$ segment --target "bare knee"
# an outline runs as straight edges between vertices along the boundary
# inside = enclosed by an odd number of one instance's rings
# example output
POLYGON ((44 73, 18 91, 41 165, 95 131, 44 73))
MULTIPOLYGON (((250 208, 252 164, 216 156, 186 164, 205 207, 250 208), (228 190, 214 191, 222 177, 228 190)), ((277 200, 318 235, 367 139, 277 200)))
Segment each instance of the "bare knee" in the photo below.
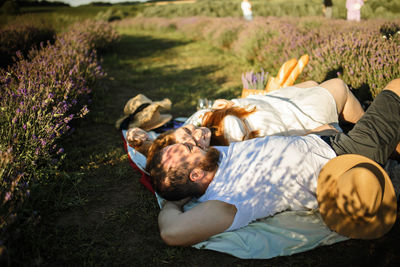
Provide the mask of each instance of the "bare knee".
POLYGON ((330 88, 337 89, 337 87, 345 87, 345 83, 341 79, 337 78, 333 78, 333 79, 328 80, 320 84, 320 86, 326 88, 326 89, 330 88))
POLYGON ((304 82, 307 86, 312 87, 318 86, 318 83, 312 80, 310 80, 305 82, 304 82))
POLYGON ((341 79, 337 78, 333 79, 331 79, 320 84, 320 86, 328 90, 334 98, 336 103, 337 108, 339 115, 343 110, 344 106, 347 101, 348 93, 349 95, 349 90, 347 86, 341 79))
POLYGON ((398 79, 395 79, 388 83, 387 86, 383 89, 386 90, 390 90, 394 92, 398 95, 400 96, 400 78, 396 78, 398 79))
POLYGON ((318 86, 318 83, 314 81, 311 80, 297 84, 293 85, 296 87, 301 88, 309 88, 313 87, 318 86))

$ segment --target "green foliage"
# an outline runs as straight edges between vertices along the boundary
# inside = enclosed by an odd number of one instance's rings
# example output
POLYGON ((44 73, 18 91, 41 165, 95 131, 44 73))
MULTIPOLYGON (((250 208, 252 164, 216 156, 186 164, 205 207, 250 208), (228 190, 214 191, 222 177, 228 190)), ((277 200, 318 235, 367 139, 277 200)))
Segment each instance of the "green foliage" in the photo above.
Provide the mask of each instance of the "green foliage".
MULTIPOLYGON (((175 116, 185 116, 195 111, 196 97, 231 98, 239 95, 241 90, 240 74, 248 70, 259 70, 259 64, 272 74, 276 74, 275 66, 279 67, 287 57, 296 56, 310 48, 317 57, 316 48, 326 46, 322 60, 313 59, 299 79, 319 78, 324 79, 326 74, 343 65, 342 78, 354 85, 364 77, 350 77, 350 70, 344 63, 354 64, 360 67, 360 62, 372 58, 367 54, 381 48, 383 53, 398 56, 391 50, 384 50, 393 45, 393 40, 372 39, 380 48, 374 47, 373 41, 361 43, 368 48, 354 54, 353 58, 334 49, 335 44, 328 42, 330 38, 340 43, 341 37, 345 38, 343 47, 352 42, 351 30, 355 24, 378 36, 379 28, 391 33, 396 27, 381 21, 352 24, 342 21, 328 22, 322 19, 258 19, 247 25, 240 18, 195 18, 179 19, 139 18, 114 22, 123 35, 122 42, 116 45, 115 53, 105 57, 102 66, 106 68, 110 78, 105 82, 108 89, 102 99, 95 97, 92 102, 91 111, 85 120, 75 124, 75 132, 62 141, 67 155, 61 167, 54 173, 48 172, 48 167, 37 170, 36 174, 44 173, 50 174, 48 186, 37 187, 31 191, 29 202, 40 192, 42 199, 35 205, 40 208, 36 214, 28 210, 24 217, 26 224, 20 224, 12 233, 13 244, 4 255, 9 259, 8 266, 97 266, 162 266, 166 265, 183 266, 238 266, 270 265, 275 266, 324 266, 328 262, 334 262, 342 266, 398 261, 398 223, 383 240, 363 242, 358 240, 351 240, 290 256, 264 260, 241 260, 225 254, 211 251, 172 247, 163 244, 159 236, 157 224, 158 207, 154 198, 138 181, 140 177, 129 165, 118 134, 113 125, 127 99, 139 93, 143 93, 154 101, 168 96, 174 104, 171 113, 175 116), (371 246, 378 247, 384 245, 387 249, 383 255, 380 250, 371 250, 371 246), (335 36, 329 28, 343 31, 345 35, 335 36), (242 55, 248 55, 250 62, 245 62, 242 55), (320 45, 316 40, 326 40, 320 45), (361 258, 353 255, 369 255, 361 258)), ((395 70, 386 69, 369 71, 378 81, 384 83, 395 70), (379 73, 386 76, 379 79, 379 73)), ((85 17, 76 10, 70 8, 63 14, 66 23, 85 17)), ((12 151, 4 150, 0 155, 0 164, 13 162, 12 151)), ((355 40, 366 39, 367 34, 357 35, 355 40)), ((100 10, 96 10, 88 16, 95 16, 100 10)), ((78 35, 84 30, 76 30, 73 35, 78 35)), ((21 181, 17 172, 14 181, 21 181)), ((4 239, 0 249, 4 251, 4 239)), ((0 265, 8 265, 0 259, 0 265)), ((390 63, 394 69, 399 65, 390 63)), ((98 27, 102 33, 105 27, 98 27)))
POLYGON ((396 39, 396 35, 400 34, 400 25, 394 22, 387 22, 383 24, 382 24, 379 30, 383 37, 388 39, 392 39, 392 38, 396 39))
POLYGON ((111 8, 110 8, 105 11, 101 11, 96 15, 95 20, 100 20, 108 22, 110 22, 123 19, 124 18, 127 16, 127 13, 122 11, 121 9, 111 8))
POLYGON ((320 82, 329 78, 340 77, 353 88, 367 88, 372 96, 378 94, 389 81, 400 76, 400 63, 398 59, 398 47, 400 43, 400 34, 398 34, 398 23, 379 20, 369 20, 360 24, 350 23, 344 20, 327 20, 321 17, 297 19, 291 18, 257 18, 250 23, 244 23, 238 18, 196 18, 167 19, 163 18, 139 19, 132 19, 120 23, 125 27, 157 30, 162 32, 172 24, 176 25, 176 30, 191 38, 198 40, 205 40, 222 49, 227 49, 239 57, 245 59, 251 64, 262 67, 273 75, 284 62, 292 58, 298 58, 304 54, 310 54, 310 62, 301 79, 310 79, 320 82))
MULTIPOLYGON (((154 4, 146 6, 140 16, 151 17, 165 17, 169 18, 178 17, 203 16, 212 17, 241 17, 242 13, 240 6, 241 0, 220 0, 216 1, 210 0, 204 0, 191 3, 160 5, 154 4)), ((279 17, 289 16, 294 17, 319 16, 323 15, 323 10, 322 0, 252 0, 253 15, 266 17, 270 16, 279 17)), ((381 17, 390 18, 394 18, 400 14, 400 1, 396 0, 372 0, 366 1, 362 9, 362 18, 376 18, 381 17)), ((333 17, 345 19, 347 13, 345 5, 346 0, 333 0, 333 17)))
POLYGON ((4 3, 1 7, 0 11, 1 11, 0 13, 2 13, 6 15, 15 15, 20 13, 20 8, 17 2, 16 1, 8 0, 4 2, 4 3))
POLYGON ((94 19, 100 13, 104 13, 108 12, 107 21, 110 17, 110 14, 117 17, 124 18, 128 16, 133 16, 139 11, 141 6, 137 8, 133 5, 132 7, 119 5, 105 6, 95 6, 89 5, 76 7, 62 6, 56 6, 52 5, 50 6, 29 6, 21 7, 21 13, 18 15, 2 14, 0 17, 0 27, 9 24, 14 24, 23 21, 34 23, 42 21, 49 25, 51 25, 57 32, 66 30, 68 26, 76 22, 88 19, 94 19), (113 11, 107 11, 111 9, 113 11))
POLYGON ((201 1, 198 1, 194 3, 180 3, 164 5, 159 5, 156 3, 146 7, 141 13, 142 16, 149 17, 165 17, 169 18, 178 17, 204 16, 213 17, 225 17, 232 16, 236 17, 241 16, 240 2, 239 0, 229 1, 220 1, 205 0, 201 1))
POLYGON ((19 51, 25 56, 31 48, 38 45, 42 42, 53 41, 55 33, 55 31, 49 26, 42 24, 35 25, 31 23, 29 24, 21 22, 23 23, 12 24, 0 29, 0 68, 8 65, 12 63, 12 58, 16 56, 16 52, 19 51))
POLYGON ((69 131, 73 119, 84 117, 88 112, 86 101, 99 79, 103 78, 105 74, 102 70, 98 59, 96 49, 103 51, 119 38, 110 25, 103 22, 86 21, 72 26, 68 32, 58 34, 54 44, 48 43, 32 49, 25 59, 20 52, 16 52, 17 62, 5 70, 0 69, 0 200, 2 204, 0 208, 0 239, 4 244, 13 235, 11 231, 13 222, 21 219, 26 222, 24 214, 34 212, 28 209, 23 210, 23 204, 28 199, 32 190, 46 184, 50 181, 55 184, 56 174, 60 162, 65 156, 63 148, 59 147, 58 141, 69 131))

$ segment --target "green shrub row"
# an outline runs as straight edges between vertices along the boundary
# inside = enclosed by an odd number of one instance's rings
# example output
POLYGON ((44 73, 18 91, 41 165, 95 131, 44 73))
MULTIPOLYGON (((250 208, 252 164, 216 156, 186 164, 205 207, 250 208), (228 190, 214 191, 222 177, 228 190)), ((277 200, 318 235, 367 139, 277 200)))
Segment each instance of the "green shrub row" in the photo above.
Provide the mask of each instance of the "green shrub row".
MULTIPOLYGON (((240 6, 241 0, 199 0, 194 3, 189 3, 162 5, 154 4, 145 8, 140 14, 145 17, 165 17, 169 18, 180 17, 203 16, 212 17, 242 17, 242 12, 240 6)), ((251 0, 254 16, 264 16, 262 17, 273 16, 279 17, 288 16, 296 17, 313 16, 323 16, 323 0, 251 0)), ((362 18, 366 19, 375 18, 395 18, 399 16, 400 12, 400 1, 396 0, 368 0, 362 8, 362 18)), ((346 9, 345 4, 346 0, 333 0, 333 18, 346 18, 346 9)))
POLYGON ((222 49, 229 51, 253 64, 256 68, 261 67, 270 73, 276 73, 281 65, 286 61, 292 58, 298 58, 305 53, 310 56, 310 63, 300 78, 306 80, 310 79, 320 82, 329 78, 340 77, 353 88, 363 88, 370 92, 370 97, 374 97, 390 80, 400 77, 400 63, 398 55, 400 48, 400 32, 398 32, 400 21, 370 20, 360 23, 348 22, 344 20, 328 20, 322 17, 306 18, 278 18, 274 17, 264 18, 258 17, 250 23, 245 23, 239 18, 225 18, 194 17, 173 19, 161 18, 139 18, 123 20, 118 24, 122 27, 135 27, 139 29, 168 31, 175 30, 181 32, 190 38, 205 40, 222 49))
MULTIPOLYGON (((89 112, 86 105, 97 81, 105 75, 100 65, 97 54, 97 50, 103 51, 119 38, 114 29, 108 23, 87 21, 71 26, 68 31, 58 34, 53 45, 49 43, 31 50, 26 59, 17 51, 17 62, 6 70, 0 70, 0 203, 0 244, 6 244, 8 236, 12 234, 8 230, 21 215, 23 204, 29 198, 31 189, 50 182, 54 183, 57 178, 55 173, 64 155, 64 151, 58 142, 61 137, 70 132, 70 123, 73 119, 85 116, 89 112)), ((34 216, 34 212, 25 210, 25 216, 34 216)))
POLYGON ((11 64, 15 56, 17 51, 21 51, 22 55, 26 55, 29 50, 34 46, 38 46, 41 42, 52 41, 54 40, 55 31, 50 27, 43 24, 35 25, 23 23, 17 23, 15 24, 11 24, 6 26, 0 30, 0 68, 3 68, 11 64))

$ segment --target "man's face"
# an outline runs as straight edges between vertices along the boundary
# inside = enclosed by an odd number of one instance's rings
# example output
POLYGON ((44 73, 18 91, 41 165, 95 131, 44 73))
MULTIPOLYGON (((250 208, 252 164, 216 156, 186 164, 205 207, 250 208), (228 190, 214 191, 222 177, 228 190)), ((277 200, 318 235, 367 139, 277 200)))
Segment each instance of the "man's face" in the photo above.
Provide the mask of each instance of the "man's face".
POLYGON ((180 166, 184 168, 192 168, 199 165, 203 158, 204 159, 207 152, 199 147, 190 143, 179 143, 172 145, 168 146, 165 148, 162 156, 161 163, 163 166, 164 170, 169 170, 170 168, 174 168, 180 166))
POLYGON ((204 127, 197 127, 193 125, 189 124, 184 126, 177 129, 174 133, 175 138, 177 143, 187 143, 191 144, 195 146, 199 146, 200 148, 204 149, 208 148, 210 144, 211 132, 208 128, 204 127))

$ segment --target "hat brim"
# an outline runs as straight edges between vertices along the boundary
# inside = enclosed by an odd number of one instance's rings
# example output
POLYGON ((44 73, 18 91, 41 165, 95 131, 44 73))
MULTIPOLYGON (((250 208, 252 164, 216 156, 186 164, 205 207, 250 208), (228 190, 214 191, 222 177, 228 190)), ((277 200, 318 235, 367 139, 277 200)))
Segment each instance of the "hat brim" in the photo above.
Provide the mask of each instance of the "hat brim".
POLYGON ((119 130, 121 126, 121 124, 125 119, 129 117, 130 116, 124 115, 126 116, 121 117, 116 121, 115 125, 116 129, 117 129, 119 130))
POLYGON ((129 125, 129 128, 138 127, 140 126, 140 128, 146 131, 149 131, 157 128, 160 127, 171 120, 172 119, 172 115, 168 114, 160 114, 160 116, 155 120, 150 121, 150 122, 139 125, 135 122, 129 125))
POLYGON ((160 114, 159 111, 162 107, 156 103, 153 103, 147 107, 140 112, 141 113, 136 114, 131 123, 129 124, 129 128, 138 127, 146 131, 148 131, 156 128, 161 126, 167 122, 172 119, 172 115, 168 114, 160 114))
POLYGON ((345 154, 337 157, 329 161, 322 169, 318 177, 317 192, 317 197, 320 213, 326 225, 332 230, 340 234, 351 238, 362 239, 373 239, 381 237, 389 231, 396 221, 397 209, 397 200, 393 186, 389 177, 380 165, 370 159, 360 155, 352 154, 345 154), (337 180, 343 173, 359 164, 367 164, 377 168, 384 178, 384 187, 382 203, 378 211, 375 216, 367 218, 357 218, 351 217, 345 214, 338 208, 336 200, 337 198, 337 180))
POLYGON ((161 112, 166 111, 171 109, 172 101, 167 98, 164 99, 160 101, 154 101, 152 104, 156 105, 160 107, 159 111, 161 112))

